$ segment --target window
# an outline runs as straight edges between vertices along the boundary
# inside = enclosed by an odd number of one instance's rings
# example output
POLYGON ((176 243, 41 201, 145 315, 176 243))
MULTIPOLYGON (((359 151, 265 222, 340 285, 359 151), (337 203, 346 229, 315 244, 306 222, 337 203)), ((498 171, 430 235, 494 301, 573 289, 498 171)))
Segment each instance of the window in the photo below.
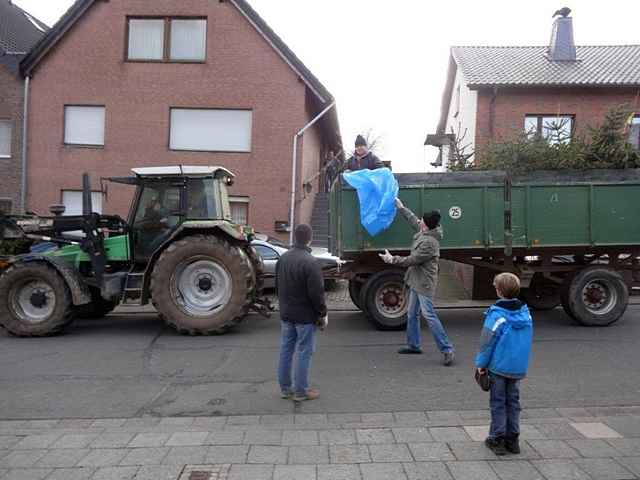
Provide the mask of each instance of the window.
POLYGON ((0 158, 11 158, 12 154, 12 120, 0 119, 0 158))
POLYGON ((188 183, 187 208, 187 217, 190 219, 214 219, 219 218, 216 206, 217 193, 214 187, 214 180, 210 178, 208 179, 190 179, 188 183))
MULTIPOLYGON (((83 215, 83 206, 82 191, 78 191, 62 190, 62 202, 66 208, 64 215, 67 216, 83 215)), ((102 213, 102 196, 101 192, 92 192, 91 196, 92 200, 92 208, 94 213, 102 213)))
POLYGON ((6 214, 8 215, 12 213, 12 199, 0 198, 0 214, 6 214))
POLYGON ((629 141, 636 149, 640 149, 640 115, 635 115, 632 120, 629 131, 629 141))
POLYGON ((193 109, 172 108, 171 112, 170 127, 170 150, 195 151, 240 152, 251 152, 252 122, 252 111, 242 110, 193 109))
POLYGON ((133 61, 166 62, 205 62, 206 55, 207 19, 157 18, 130 18, 128 22, 128 36, 127 59, 133 61))
POLYGON ((248 225, 249 197, 230 197, 230 202, 232 222, 237 225, 248 225))
POLYGON ((258 254, 262 259, 263 261, 274 260, 278 260, 279 256, 276 251, 268 247, 261 245, 253 245, 258 254))
POLYGON ((104 146, 105 140, 105 106, 65 106, 65 123, 64 142, 68 145, 93 146, 104 146))
POLYGON ((573 132, 574 117, 570 115, 527 115, 525 118, 524 130, 528 138, 541 138, 546 139, 549 143, 554 144, 567 143, 571 141, 573 132))

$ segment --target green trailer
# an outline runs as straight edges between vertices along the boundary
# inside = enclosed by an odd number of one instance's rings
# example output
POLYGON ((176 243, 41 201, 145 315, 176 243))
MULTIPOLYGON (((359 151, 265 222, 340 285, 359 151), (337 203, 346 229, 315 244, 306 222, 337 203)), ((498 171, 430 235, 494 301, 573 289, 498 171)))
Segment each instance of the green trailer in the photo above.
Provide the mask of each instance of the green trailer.
MULTIPOLYGON (((548 309, 562 304, 566 313, 583 325, 608 325, 619 319, 626 310, 631 289, 640 276, 640 170, 595 170, 579 172, 569 171, 538 172, 512 177, 503 172, 412 173, 396 175, 400 188, 400 199, 417 214, 427 210, 441 210, 444 236, 441 246, 441 258, 495 271, 510 271, 521 277, 524 298, 533 308, 548 309)), ((407 298, 402 280, 403 272, 384 264, 377 254, 386 249, 397 255, 407 254, 413 232, 399 215, 390 228, 376 237, 370 237, 360 224, 357 192, 343 181, 337 181, 332 189, 330 203, 331 252, 349 262, 343 274, 350 280, 350 296, 378 328, 385 329, 402 329, 406 321, 407 298)))

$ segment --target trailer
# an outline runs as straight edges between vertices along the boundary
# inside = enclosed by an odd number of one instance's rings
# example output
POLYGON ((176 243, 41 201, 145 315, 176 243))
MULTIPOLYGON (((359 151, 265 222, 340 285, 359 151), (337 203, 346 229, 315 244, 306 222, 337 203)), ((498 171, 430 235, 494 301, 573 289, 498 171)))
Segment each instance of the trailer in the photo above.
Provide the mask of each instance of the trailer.
MULTIPOLYGON (((444 237, 441 243, 441 258, 498 272, 510 271, 521 278, 524 299, 534 308, 549 309, 561 304, 566 314, 584 326, 607 326, 618 320, 626 310, 631 289, 639 283, 640 275, 640 169, 621 170, 559 171, 541 171, 513 177, 505 172, 492 171, 396 174, 400 189, 399 197, 405 205, 418 215, 427 210, 441 211, 444 237)), ((386 249, 396 255, 408 255, 413 232, 399 214, 391 227, 376 237, 370 237, 360 224, 357 192, 340 178, 334 185, 330 197, 330 252, 348 262, 342 273, 348 279, 351 298, 376 327, 384 330, 401 329, 405 327, 408 298, 403 281, 403 271, 383 263, 377 255, 386 249)))

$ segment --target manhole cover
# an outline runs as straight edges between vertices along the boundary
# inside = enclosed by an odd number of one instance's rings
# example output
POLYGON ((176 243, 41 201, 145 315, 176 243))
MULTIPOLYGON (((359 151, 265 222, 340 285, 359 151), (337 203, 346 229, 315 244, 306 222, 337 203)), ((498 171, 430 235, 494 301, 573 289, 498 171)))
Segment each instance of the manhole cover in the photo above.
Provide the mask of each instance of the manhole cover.
POLYGON ((230 465, 224 464, 219 464, 217 465, 187 465, 183 470, 178 480, 226 480, 230 465))

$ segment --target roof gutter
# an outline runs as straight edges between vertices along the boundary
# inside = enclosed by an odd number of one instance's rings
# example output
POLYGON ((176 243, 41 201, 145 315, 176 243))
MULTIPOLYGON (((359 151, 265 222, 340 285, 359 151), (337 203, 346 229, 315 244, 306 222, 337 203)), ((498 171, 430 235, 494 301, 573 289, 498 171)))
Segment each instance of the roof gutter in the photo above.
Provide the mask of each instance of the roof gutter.
POLYGON ((290 213, 289 217, 290 239, 290 245, 294 244, 295 213, 297 186, 297 153, 298 139, 304 135, 305 131, 309 129, 323 117, 332 109, 336 106, 336 101, 334 101, 327 107, 310 122, 306 125, 294 136, 293 141, 292 173, 292 180, 290 213))
POLYGON ((21 191, 20 206, 22 214, 26 213, 27 178, 27 156, 28 134, 28 120, 29 104, 30 82, 31 78, 30 76, 26 76, 25 80, 23 102, 23 114, 22 137, 21 165, 22 169, 21 174, 21 191))

